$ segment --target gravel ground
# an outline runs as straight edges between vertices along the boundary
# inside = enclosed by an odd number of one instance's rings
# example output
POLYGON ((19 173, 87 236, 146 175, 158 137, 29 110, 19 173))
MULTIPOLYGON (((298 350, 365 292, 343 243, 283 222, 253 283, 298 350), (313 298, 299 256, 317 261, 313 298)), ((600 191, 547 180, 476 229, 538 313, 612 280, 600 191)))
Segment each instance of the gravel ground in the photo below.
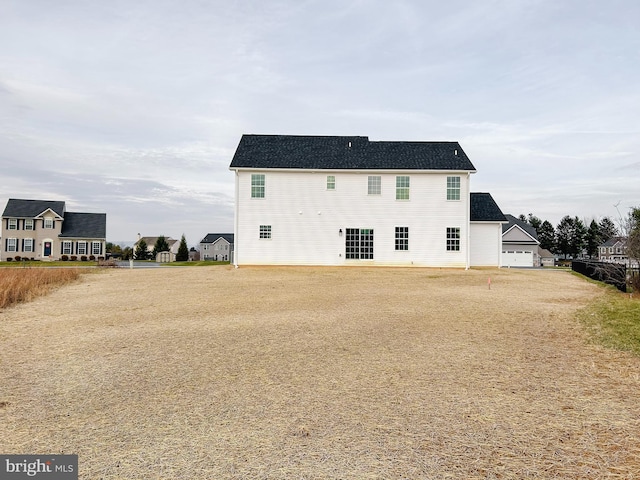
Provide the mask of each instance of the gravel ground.
POLYGON ((367 479, 640 478, 640 358, 591 345, 574 317, 576 310, 605 293, 604 289, 561 270, 449 270, 370 268, 334 268, 202 267, 198 268, 118 269, 82 276, 81 280, 48 296, 0 312, 0 452, 7 454, 78 453, 81 479, 281 479, 367 479))

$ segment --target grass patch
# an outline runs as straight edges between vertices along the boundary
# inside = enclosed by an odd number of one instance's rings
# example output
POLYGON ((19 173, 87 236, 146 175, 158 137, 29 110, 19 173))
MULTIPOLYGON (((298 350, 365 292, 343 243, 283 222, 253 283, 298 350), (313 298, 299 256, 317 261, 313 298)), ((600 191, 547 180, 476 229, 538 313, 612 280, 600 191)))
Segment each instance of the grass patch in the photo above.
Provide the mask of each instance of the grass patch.
POLYGON ((4 308, 22 302, 29 301, 36 297, 47 294, 55 287, 74 281, 80 277, 80 270, 73 268, 29 268, 19 269, 9 268, 7 269, 0 269, 0 308, 4 308))
POLYGON ((640 299, 632 297, 628 294, 620 293, 612 287, 608 287, 607 292, 578 313, 580 320, 584 322, 595 340, 605 346, 619 350, 628 351, 640 356, 640 299))

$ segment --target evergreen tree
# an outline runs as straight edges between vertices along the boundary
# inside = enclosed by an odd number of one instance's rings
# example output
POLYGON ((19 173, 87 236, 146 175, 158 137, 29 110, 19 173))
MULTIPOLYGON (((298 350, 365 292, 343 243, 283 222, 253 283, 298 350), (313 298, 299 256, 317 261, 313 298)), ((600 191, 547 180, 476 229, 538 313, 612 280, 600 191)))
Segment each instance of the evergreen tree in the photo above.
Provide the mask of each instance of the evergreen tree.
POLYGON ((541 248, 554 252, 555 250, 555 230, 553 226, 549 221, 545 220, 540 226, 541 227, 537 230, 541 248))
POLYGON ((148 256, 147 244, 146 243, 144 239, 142 239, 137 243, 134 254, 134 258, 137 260, 147 260, 148 256))
POLYGON ((601 239, 602 243, 603 243, 610 239, 610 238, 618 236, 619 234, 618 230, 614 222, 608 217, 604 217, 599 223, 599 227, 601 239))
POLYGON ((188 261, 189 257, 189 252, 186 240, 184 234, 183 234, 181 238, 181 239, 178 251, 176 255, 176 261, 188 261))
POLYGON ((165 236, 159 236, 156 241, 153 251, 152 255, 152 259, 156 260, 158 252, 165 252, 170 250, 170 248, 166 240, 165 236))
POLYGON ((526 222, 535 228, 538 233, 542 223, 543 223, 541 219, 533 214, 529 213, 526 222))
POLYGON ((601 236, 599 224, 594 220, 592 220, 586 235, 586 245, 587 253, 591 259, 598 256, 598 246, 603 243, 601 236))
POLYGON ((640 207, 633 207, 629 215, 629 232, 627 240, 627 254, 629 258, 639 261, 640 259, 640 207))
POLYGON ((565 257, 570 256, 574 258, 578 257, 582 251, 585 245, 586 229, 582 221, 577 217, 565 216, 558 225, 556 231, 556 245, 558 252, 564 255, 565 257))

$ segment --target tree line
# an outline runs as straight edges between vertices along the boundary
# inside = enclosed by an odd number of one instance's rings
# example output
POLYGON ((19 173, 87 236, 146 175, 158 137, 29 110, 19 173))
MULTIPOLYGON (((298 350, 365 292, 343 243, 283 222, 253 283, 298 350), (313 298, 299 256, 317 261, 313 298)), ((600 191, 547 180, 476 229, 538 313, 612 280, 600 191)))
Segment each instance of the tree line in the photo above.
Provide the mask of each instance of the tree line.
POLYGON ((626 237, 629 258, 640 259, 640 207, 635 207, 630 210, 627 218, 621 218, 617 225, 610 217, 604 217, 600 221, 592 220, 587 227, 583 221, 576 216, 572 217, 568 215, 562 218, 559 224, 555 227, 547 220, 542 220, 538 217, 530 213, 526 215, 519 215, 519 219, 535 228, 541 248, 548 250, 553 253, 567 257, 576 258, 585 254, 591 258, 598 256, 598 247, 613 237, 626 237))

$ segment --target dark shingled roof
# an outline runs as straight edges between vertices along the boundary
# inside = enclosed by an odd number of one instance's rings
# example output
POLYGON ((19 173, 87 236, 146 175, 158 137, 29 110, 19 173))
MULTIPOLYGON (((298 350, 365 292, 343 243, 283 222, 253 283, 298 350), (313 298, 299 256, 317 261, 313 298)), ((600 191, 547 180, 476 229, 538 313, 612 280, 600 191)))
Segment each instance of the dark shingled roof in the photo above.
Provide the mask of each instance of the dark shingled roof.
POLYGON ((287 169, 342 170, 346 169, 361 170, 438 170, 475 171, 475 167, 457 142, 405 142, 369 141, 368 137, 352 136, 301 136, 279 135, 243 135, 230 165, 230 169, 246 168, 259 169, 287 169))
POLYGON ((479 222, 483 221, 488 222, 507 222, 507 219, 493 198, 490 193, 470 193, 470 220, 479 222))
POLYGON ((102 213, 77 213, 67 212, 64 217, 62 231, 59 237, 76 238, 98 238, 102 239, 106 238, 106 214, 102 213))
POLYGON ((27 200, 19 199, 9 199, 3 214, 2 217, 23 218, 34 218, 36 217, 48 209, 50 209, 62 218, 64 215, 65 205, 64 201, 27 200))
POLYGON ((214 242, 221 237, 225 239, 228 243, 233 244, 234 242, 234 234, 224 233, 209 233, 199 242, 202 243, 212 243, 214 242))
POLYGON ((521 220, 507 213, 506 217, 509 223, 503 224, 502 229, 503 234, 516 225, 518 226, 534 239, 538 242, 538 237, 536 229, 528 223, 521 220))

